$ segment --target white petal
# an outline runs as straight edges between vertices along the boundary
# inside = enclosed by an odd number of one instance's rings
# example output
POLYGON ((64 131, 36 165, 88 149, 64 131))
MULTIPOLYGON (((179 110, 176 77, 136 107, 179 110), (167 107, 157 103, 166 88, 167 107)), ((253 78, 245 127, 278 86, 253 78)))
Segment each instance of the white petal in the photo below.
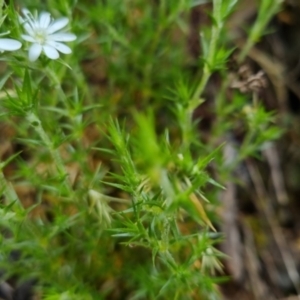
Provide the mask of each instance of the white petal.
POLYGON ((26 32, 30 35, 34 35, 34 32, 32 26, 26 21, 24 22, 27 22, 23 24, 23 26, 26 32))
POLYGON ((4 39, 0 39, 0 48, 1 50, 10 51, 14 51, 20 49, 22 45, 19 41, 11 39, 3 38, 4 39))
POLYGON ((25 27, 27 23, 27 27, 29 26, 33 29, 37 27, 38 26, 37 22, 30 12, 30 11, 26 9, 22 9, 22 11, 26 19, 24 24, 24 28, 26 29, 25 27))
POLYGON ((47 32, 49 34, 51 34, 63 28, 68 24, 69 20, 68 18, 61 18, 56 20, 48 27, 47 32))
POLYGON ((59 58, 59 54, 56 49, 50 46, 45 45, 44 44, 43 49, 47 57, 51 59, 55 59, 59 58))
POLYGON ((21 37, 26 41, 34 43, 36 42, 36 39, 31 36, 27 35, 23 35, 22 33, 21 37))
POLYGON ((42 46, 39 44, 36 43, 32 45, 31 46, 29 49, 29 59, 30 61, 34 61, 37 60, 40 55, 42 51, 42 46))
POLYGON ((41 28, 47 28, 49 25, 51 21, 51 17, 50 13, 46 12, 42 12, 40 15, 39 20, 39 24, 41 28))
POLYGON ((23 14, 27 19, 28 17, 33 18, 33 17, 29 10, 25 8, 23 8, 22 11, 23 14))
POLYGON ((47 41, 47 45, 48 45, 55 48, 60 52, 66 54, 70 54, 72 51, 69 47, 62 43, 57 42, 53 41, 47 41))
POLYGON ((19 23, 22 24, 25 22, 25 21, 22 16, 18 15, 19 23))
POLYGON ((76 39, 76 35, 75 35, 71 33, 55 33, 57 34, 52 34, 48 36, 48 40, 56 41, 60 41, 65 42, 74 41, 76 39))

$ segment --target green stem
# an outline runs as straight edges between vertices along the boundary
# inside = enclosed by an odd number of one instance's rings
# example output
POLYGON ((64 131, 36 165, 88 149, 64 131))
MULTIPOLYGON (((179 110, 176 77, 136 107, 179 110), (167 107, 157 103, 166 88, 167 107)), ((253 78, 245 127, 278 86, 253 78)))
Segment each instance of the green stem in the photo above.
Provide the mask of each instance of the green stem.
POLYGON ((263 34, 263 31, 273 16, 279 11, 281 6, 283 2, 283 0, 277 0, 273 1, 269 0, 262 0, 260 4, 258 17, 257 18, 254 25, 253 26, 245 46, 243 46, 243 48, 238 58, 238 63, 242 63, 248 54, 251 49, 263 34))
POLYGON ((214 0, 213 3, 214 7, 213 8, 213 14, 215 22, 212 29, 211 39, 208 51, 208 56, 207 56, 205 65, 203 69, 203 73, 200 81, 196 88, 195 92, 193 94, 189 104, 187 108, 185 122, 185 130, 183 133, 183 143, 188 144, 190 134, 192 130, 192 120, 193 112, 204 100, 200 98, 205 88, 212 73, 215 57, 217 49, 218 40, 223 26, 223 23, 221 14, 222 0, 214 0))
POLYGON ((203 70, 203 74, 199 83, 193 95, 188 108, 188 113, 191 114, 203 101, 204 100, 199 97, 201 96, 208 81, 211 75, 211 73, 210 68, 206 65, 203 70))
POLYGON ((212 73, 217 46, 218 41, 223 25, 221 14, 222 0, 214 0, 213 3, 214 7, 213 8, 213 14, 215 23, 212 29, 211 40, 208 51, 208 55, 206 61, 206 63, 203 70, 203 74, 201 79, 192 97, 189 108, 190 110, 194 110, 197 106, 201 104, 202 100, 200 98, 209 79, 212 73))
MULTIPOLYGON (((61 101, 64 101, 66 97, 62 89, 61 85, 61 81, 57 74, 50 69, 52 68, 47 67, 46 69, 45 67, 45 72, 49 79, 54 83, 54 87, 57 92, 58 92, 58 96, 61 101)), ((58 103, 54 102, 56 103, 52 103, 52 105, 56 105, 58 103)))
POLYGON ((249 38, 246 43, 246 44, 243 48, 238 58, 238 63, 240 64, 244 61, 250 50, 255 43, 255 42, 250 39, 250 36, 249 38))
POLYGON ((65 175, 66 173, 65 168, 63 163, 59 152, 51 141, 47 134, 44 130, 41 124, 41 122, 37 115, 32 112, 31 112, 26 115, 26 118, 35 129, 44 143, 50 152, 51 155, 54 161, 58 171, 60 175, 65 175))

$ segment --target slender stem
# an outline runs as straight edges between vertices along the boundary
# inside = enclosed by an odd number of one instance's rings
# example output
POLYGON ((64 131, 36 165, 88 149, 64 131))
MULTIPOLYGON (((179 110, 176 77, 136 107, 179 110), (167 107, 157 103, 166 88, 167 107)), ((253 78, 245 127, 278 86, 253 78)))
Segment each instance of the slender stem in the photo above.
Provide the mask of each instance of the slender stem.
POLYGON ((221 14, 222 0, 214 0, 213 3, 214 7, 213 8, 213 12, 214 20, 215 24, 213 25, 210 43, 208 51, 208 54, 204 68, 202 77, 192 97, 189 108, 190 110, 194 110, 203 100, 199 99, 202 94, 207 83, 212 73, 212 66, 213 68, 217 47, 218 39, 220 35, 223 25, 221 14))
POLYGON ((279 11, 281 6, 283 2, 283 0, 277 0, 273 1, 269 0, 262 0, 260 4, 258 17, 257 18, 254 25, 253 25, 250 33, 247 40, 246 45, 244 45, 242 50, 238 58, 238 63, 242 63, 255 43, 258 41, 262 34, 264 29, 267 25, 271 18, 279 11))
MULTIPOLYGON (((44 69, 49 79, 53 81, 55 85, 55 89, 57 90, 60 100, 62 101, 66 98, 61 86, 61 82, 59 77, 58 76, 52 69, 48 67, 44 69)), ((56 103, 52 103, 52 105, 56 105, 56 103)))
POLYGON ((26 118, 35 129, 46 146, 50 152, 53 159, 60 174, 61 175, 65 175, 66 173, 65 168, 63 163, 59 152, 54 146, 49 137, 42 127, 41 122, 37 115, 32 112, 31 112, 26 115, 26 118))
POLYGON ((238 58, 238 63, 242 63, 246 57, 252 47, 255 43, 254 41, 250 39, 250 36, 247 41, 245 46, 243 46, 243 48, 238 58))
POLYGON ((204 64, 203 73, 199 83, 196 88, 195 92, 193 94, 187 109, 186 114, 184 130, 183 135, 183 143, 188 144, 190 133, 192 130, 192 120, 193 112, 204 100, 200 98, 205 88, 212 73, 215 57, 217 49, 218 39, 223 26, 223 23, 221 14, 222 0, 213 0, 213 6, 214 4, 213 10, 214 24, 212 29, 211 38, 205 65, 204 64))
POLYGON ((220 33, 221 30, 223 26, 223 22, 221 14, 222 2, 224 0, 214 0, 213 3, 213 12, 214 20, 215 24, 213 25, 212 32, 211 41, 208 55, 208 59, 209 63, 212 63, 214 60, 216 49, 217 43, 220 33))
POLYGON ((206 65, 203 70, 203 74, 199 83, 192 97, 188 110, 189 110, 188 113, 191 114, 191 112, 195 110, 203 101, 200 97, 201 96, 208 81, 211 75, 211 73, 210 68, 206 65))

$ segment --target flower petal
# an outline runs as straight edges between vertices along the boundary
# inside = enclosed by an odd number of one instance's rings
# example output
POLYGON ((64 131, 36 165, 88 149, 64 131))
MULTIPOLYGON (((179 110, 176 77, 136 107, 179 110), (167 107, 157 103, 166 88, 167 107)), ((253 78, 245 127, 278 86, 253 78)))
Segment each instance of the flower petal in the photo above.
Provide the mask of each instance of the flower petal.
POLYGON ((29 59, 30 61, 34 61, 37 60, 40 55, 42 51, 42 46, 39 44, 36 43, 32 45, 31 46, 29 49, 29 59))
POLYGON ((25 21, 25 23, 23 23, 23 26, 26 32, 30 35, 34 35, 34 32, 32 26, 27 22, 29 21, 25 21))
POLYGON ((47 28, 49 25, 51 21, 51 17, 50 13, 46 12, 42 12, 40 15, 39 20, 39 24, 41 28, 47 28))
POLYGON ((51 34, 63 28, 68 24, 69 20, 68 18, 61 18, 56 20, 48 27, 47 32, 49 34, 51 34))
POLYGON ((27 18, 32 19, 33 19, 33 17, 31 13, 28 9, 24 8, 22 10, 23 15, 27 18))
POLYGON ((47 45, 48 45, 55 48, 60 52, 66 54, 70 54, 72 51, 69 47, 62 43, 57 42, 53 41, 47 41, 47 45))
POLYGON ((25 22, 25 21, 22 16, 18 15, 19 23, 22 24, 25 22))
POLYGON ((55 59, 59 58, 59 54, 55 48, 50 46, 45 45, 44 44, 43 49, 47 57, 51 59, 55 59))
MULTIPOLYGON (((35 19, 32 15, 29 10, 25 9, 22 9, 22 11, 26 19, 24 21, 26 22, 23 24, 26 31, 27 31, 28 27, 30 28, 31 26, 31 30, 37 27, 38 27, 37 21, 35 19), (27 30, 26 28, 27 26, 27 30)), ((28 33, 30 34, 29 30, 28 33)))
POLYGON ((34 43, 36 42, 36 39, 31 36, 27 35, 23 35, 22 33, 21 37, 26 41, 34 43))
POLYGON ((76 35, 75 35, 71 33, 55 33, 57 34, 52 34, 48 36, 48 40, 56 41, 60 41, 65 42, 73 41, 77 38, 76 35))
POLYGON ((19 41, 13 39, 3 38, 4 39, 0 39, 0 48, 1 50, 10 51, 14 51, 20 49, 22 45, 19 41))
POLYGON ((26 8, 22 8, 22 12, 25 17, 26 15, 26 19, 28 15, 31 16, 32 19, 32 15, 30 11, 26 8))

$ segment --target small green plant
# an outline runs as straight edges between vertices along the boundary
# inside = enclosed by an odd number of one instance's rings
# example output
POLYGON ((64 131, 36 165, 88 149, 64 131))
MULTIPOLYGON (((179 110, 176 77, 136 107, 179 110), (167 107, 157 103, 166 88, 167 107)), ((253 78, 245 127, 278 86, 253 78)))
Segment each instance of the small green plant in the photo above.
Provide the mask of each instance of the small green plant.
MULTIPOLYGON (((44 299, 221 299, 217 284, 227 279, 222 273, 222 260, 227 258, 216 247, 224 237, 218 230, 218 195, 234 167, 247 157, 257 155, 267 142, 278 137, 281 131, 275 126, 275 115, 267 111, 258 100, 256 91, 247 95, 235 90, 229 104, 224 93, 229 88, 227 62, 234 50, 230 36, 226 35, 227 21, 238 5, 238 0, 213 0, 210 25, 201 31, 202 57, 194 62, 198 68, 196 75, 187 70, 186 43, 188 31, 188 15, 191 9, 209 1, 118 1, 114 0, 79 3, 72 0, 60 2, 48 0, 43 5, 37 1, 24 1, 7 5, 1 3, 3 29, 11 32, 12 39, 0 39, 0 49, 14 51, 2 53, 1 60, 5 66, 0 83, 1 120, 15 131, 12 143, 22 149, 0 163, 0 189, 3 195, 0 209, 1 243, 0 267, 4 270, 3 280, 13 277, 21 281, 30 278, 38 279, 34 292, 44 299), (218 73, 224 84, 216 91, 214 103, 216 118, 209 138, 204 142, 197 126, 199 121, 194 115, 195 110, 206 101, 204 91, 212 75, 218 73), (224 142, 220 139, 241 124, 246 132, 235 160, 229 167, 222 154, 224 142), (32 15, 24 6, 28 5, 30 11, 51 11, 32 15), (15 172, 6 174, 7 167, 12 165, 15 172), (18 253, 18 259, 11 261, 11 253, 18 253), (20 37, 32 45, 21 44, 20 37), (63 30, 67 24, 71 32, 63 30), (60 42, 72 42, 67 46, 60 42)), ((272 16, 279 10, 281 1, 277 1, 270 11, 270 1, 262 0, 258 10, 258 18, 240 55, 241 62, 254 43, 259 39, 272 16)))

